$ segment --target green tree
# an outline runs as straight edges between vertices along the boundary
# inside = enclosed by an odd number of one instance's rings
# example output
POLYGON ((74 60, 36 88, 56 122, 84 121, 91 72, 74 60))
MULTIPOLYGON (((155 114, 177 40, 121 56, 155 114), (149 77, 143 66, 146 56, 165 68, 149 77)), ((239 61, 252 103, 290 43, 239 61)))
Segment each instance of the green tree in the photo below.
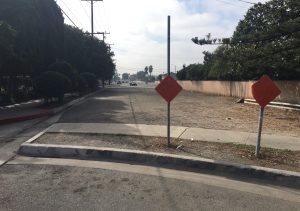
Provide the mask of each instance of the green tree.
POLYGON ((17 78, 24 77, 37 77, 40 73, 46 69, 49 64, 62 57, 63 31, 63 18, 60 10, 56 3, 52 0, 16 0, 12 1, 8 0, 0 0, 0 22, 6 22, 10 27, 10 31, 14 31, 12 36, 7 34, 2 40, 4 39, 8 40, 12 54, 4 59, 1 54, 5 54, 8 55, 3 48, 0 51, 1 59, 0 63, 2 63, 0 69, 2 77, 6 77, 8 80, 7 87, 5 88, 11 102, 15 101, 14 96, 20 85, 23 85, 17 83, 17 78), (11 44, 11 40, 13 40, 13 45, 11 44))
POLYGON ((145 75, 146 77, 145 71, 138 71, 137 74, 137 79, 141 81, 145 81, 146 79, 145 75))
POLYGON ((56 72, 49 71, 43 73, 36 79, 35 84, 35 88, 38 94, 44 98, 46 103, 48 103, 50 98, 56 98, 60 101, 63 101, 63 97, 65 93, 69 90, 71 86, 71 82, 70 81, 67 77, 60 73, 56 72))
POLYGON ((85 72, 79 75, 83 78, 84 78, 84 79, 87 83, 89 90, 92 91, 97 90, 99 86, 99 84, 95 74, 87 72, 85 72))
POLYGON ((47 70, 47 67, 57 61, 65 61, 71 65, 73 70, 61 69, 57 66, 53 70, 62 73, 72 80, 72 90, 79 90, 76 83, 80 80, 76 72, 82 73, 89 72, 95 74, 95 80, 99 79, 103 80, 111 80, 115 73, 115 63, 113 59, 114 55, 104 42, 83 33, 83 31, 70 26, 64 25, 64 20, 60 9, 54 0, 0 0, 0 76, 1 81, 8 80, 8 85, 4 87, 6 92, 11 93, 11 101, 13 101, 13 93, 20 87, 16 82, 16 78, 37 78, 41 74, 47 70))
POLYGON ((153 66, 151 64, 148 69, 149 69, 150 77, 151 79, 151 75, 153 71, 153 66))
POLYGON ((14 49, 16 34, 16 32, 10 25, 3 21, 0 21, 0 75, 4 71, 1 67, 10 56, 11 58, 14 54, 14 49))
POLYGON ((74 70, 70 63, 68 63, 64 61, 56 61, 56 62, 50 65, 47 69, 48 71, 57 72, 61 73, 62 74, 67 77, 70 81, 72 85, 71 86, 69 91, 75 91, 77 87, 78 83, 77 78, 77 74, 74 70))
POLYGON ((5 22, 1 21, 0 24, 0 75, 2 83, 0 85, 0 92, 2 88, 3 89, 6 90, 7 96, 8 94, 8 99, 13 103, 15 102, 14 98, 15 84, 17 72, 15 66, 18 61, 14 51, 16 32, 12 27, 5 22), (4 76, 6 76, 6 80, 3 79, 4 76), (5 81, 6 83, 3 82, 5 81))
POLYGON ((183 69, 179 70, 176 75, 179 80, 206 80, 207 78, 207 72, 205 66, 202 64, 192 64, 185 67, 184 65, 183 69))
POLYGON ((103 80, 108 80, 112 79, 112 78, 115 73, 115 64, 112 58, 114 55, 111 51, 110 53, 108 46, 102 41, 96 38, 87 37, 85 44, 86 43, 87 50, 85 62, 86 62, 86 66, 85 71, 90 72, 95 74, 97 78, 102 80, 103 83, 105 81, 103 80))
POLYGON ((160 74, 157 76, 157 80, 160 81, 162 80, 163 76, 164 75, 160 74))
POLYGON ((240 21, 234 33, 232 38, 211 39, 210 36, 203 39, 193 38, 193 42, 200 45, 213 44, 218 41, 224 44, 216 50, 218 55, 214 56, 211 65, 206 65, 210 70, 209 76, 215 78, 222 79, 241 80, 258 79, 261 75, 266 74, 277 80, 289 80, 300 79, 300 2, 297 0, 272 0, 263 4, 259 3, 249 9, 244 19, 240 21))
POLYGON ((144 69, 145 75, 149 74, 148 73, 148 71, 149 69, 147 65, 144 69))
POLYGON ((25 75, 33 75, 34 73, 38 74, 57 59, 61 59, 63 55, 63 24, 64 20, 60 10, 55 1, 51 0, 13 0, 15 1, 7 0, 0 0, 0 20, 4 20, 18 32, 16 38, 14 49, 17 57, 22 58, 25 75))
POLYGON ((87 71, 88 66, 87 61, 87 57, 88 49, 86 45, 86 39, 89 39, 88 35, 85 35, 82 30, 76 28, 72 26, 66 25, 64 25, 64 60, 71 64, 76 70, 81 73, 87 71))

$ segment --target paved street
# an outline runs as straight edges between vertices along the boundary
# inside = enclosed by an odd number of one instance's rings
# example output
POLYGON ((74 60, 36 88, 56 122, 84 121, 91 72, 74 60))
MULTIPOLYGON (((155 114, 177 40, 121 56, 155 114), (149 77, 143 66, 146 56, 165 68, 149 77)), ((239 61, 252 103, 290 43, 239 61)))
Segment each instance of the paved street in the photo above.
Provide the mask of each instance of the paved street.
POLYGON ((29 139, 38 133, 44 130, 48 127, 53 124, 60 118, 61 114, 59 114, 52 117, 45 117, 28 121, 14 123, 0 126, 0 166, 8 160, 15 156, 21 144, 29 139))
POLYGON ((173 210, 289 210, 299 210, 300 204, 300 194, 294 190, 260 185, 236 181, 225 178, 195 173, 135 165, 90 161, 55 159, 27 158, 18 157, 17 159, 0 168, 0 182, 1 186, 0 199, 1 210, 173 210))

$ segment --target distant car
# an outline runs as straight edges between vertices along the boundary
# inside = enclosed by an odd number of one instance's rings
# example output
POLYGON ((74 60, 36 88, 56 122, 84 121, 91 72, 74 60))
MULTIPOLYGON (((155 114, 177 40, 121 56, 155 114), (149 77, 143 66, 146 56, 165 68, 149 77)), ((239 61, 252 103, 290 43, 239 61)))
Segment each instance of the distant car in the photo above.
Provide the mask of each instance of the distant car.
POLYGON ((129 82, 130 86, 137 86, 137 83, 135 82, 130 82, 130 84, 129 82))
POLYGON ((117 84, 122 84, 121 81, 118 81, 117 84))

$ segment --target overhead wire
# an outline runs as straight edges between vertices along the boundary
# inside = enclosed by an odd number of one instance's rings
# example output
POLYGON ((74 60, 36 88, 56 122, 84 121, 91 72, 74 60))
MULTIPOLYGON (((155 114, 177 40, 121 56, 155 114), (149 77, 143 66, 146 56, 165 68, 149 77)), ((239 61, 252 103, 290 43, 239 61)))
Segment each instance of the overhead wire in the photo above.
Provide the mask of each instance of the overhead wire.
MULTIPOLYGON (((97 29, 101 31, 101 29, 104 33, 106 31, 105 28, 104 23, 103 25, 101 21, 100 22, 97 15, 93 16, 95 17, 95 20, 96 26, 99 28, 97 29)), ((101 10, 99 13, 95 13, 98 14, 100 13, 101 14, 102 14, 101 10)), ((100 1, 99 3, 103 2, 104 1, 100 1)), ((99 19, 101 20, 101 18, 99 19)))
POLYGON ((74 22, 65 12, 61 7, 60 9, 63 13, 71 22, 75 27, 79 29, 79 28, 74 22))
POLYGON ((89 20, 90 20, 90 17, 86 9, 85 8, 85 7, 82 2, 83 1, 79 0, 80 3, 82 8, 83 8, 83 10, 89 20))
POLYGON ((75 18, 78 23, 83 27, 83 25, 79 20, 79 18, 78 20, 76 16, 72 11, 64 1, 62 1, 62 2, 69 11, 75 18))
MULTIPOLYGON (((125 52, 127 52, 127 54, 133 54, 144 57, 148 57, 155 58, 160 60, 164 60, 166 59, 162 56, 150 54, 145 54, 137 51, 133 51, 129 50, 125 52)), ((183 59, 190 59, 195 60, 193 59, 198 59, 198 57, 193 58, 189 57, 185 57, 172 55, 172 58, 183 59)), ((124 51, 124 49, 116 48, 117 47, 112 47, 112 49, 121 50, 119 51, 124 51)))
POLYGON ((105 8, 105 3, 106 2, 102 1, 103 6, 104 16, 105 23, 108 23, 104 25, 108 26, 107 27, 110 32, 110 21, 109 14, 108 16, 105 8))
POLYGON ((221 3, 230 5, 242 8, 244 8, 248 9, 248 8, 240 5, 234 4, 230 2, 222 0, 214 0, 220 2, 221 2, 221 3))
POLYGON ((235 1, 240 1, 241 2, 250 4, 254 5, 258 3, 256 3, 243 0, 237 0, 235 1))
POLYGON ((104 18, 106 24, 105 25, 107 26, 108 30, 110 33, 110 39, 112 42, 113 44, 114 42, 113 36, 112 34, 110 24, 110 17, 107 12, 106 6, 105 5, 105 1, 102 1, 104 13, 105 19, 104 18))

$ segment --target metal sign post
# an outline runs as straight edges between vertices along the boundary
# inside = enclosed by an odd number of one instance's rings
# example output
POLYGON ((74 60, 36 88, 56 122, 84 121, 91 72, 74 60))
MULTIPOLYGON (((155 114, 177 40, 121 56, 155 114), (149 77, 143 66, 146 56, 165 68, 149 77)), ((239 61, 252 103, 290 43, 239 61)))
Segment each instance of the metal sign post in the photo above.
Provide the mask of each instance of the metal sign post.
POLYGON ((167 67, 168 67, 167 71, 168 75, 156 86, 155 90, 160 94, 162 98, 164 98, 167 103, 167 146, 169 147, 171 146, 170 141, 170 123, 171 125, 170 118, 170 104, 173 99, 181 92, 182 88, 177 82, 175 79, 170 76, 170 16, 168 16, 168 52, 167 61, 168 59, 167 67))
MULTIPOLYGON (((167 62, 167 66, 168 76, 170 76, 170 16, 168 16, 168 41, 167 60, 168 60, 167 62)), ((167 107, 167 114, 168 112, 167 117, 168 115, 167 120, 167 146, 170 147, 170 102, 168 102, 167 107)))
POLYGON ((276 85, 271 79, 271 78, 266 75, 264 75, 256 82, 252 85, 252 94, 257 103, 260 105, 259 121, 258 132, 256 148, 255 155, 257 157, 259 157, 260 146, 263 120, 264 110, 265 106, 268 104, 278 96, 281 92, 279 88, 276 85))
POLYGON ((260 146, 261 139, 262 127, 263 121, 264 107, 260 107, 259 118, 258 134, 256 147, 255 156, 257 157, 259 156, 260 146))

